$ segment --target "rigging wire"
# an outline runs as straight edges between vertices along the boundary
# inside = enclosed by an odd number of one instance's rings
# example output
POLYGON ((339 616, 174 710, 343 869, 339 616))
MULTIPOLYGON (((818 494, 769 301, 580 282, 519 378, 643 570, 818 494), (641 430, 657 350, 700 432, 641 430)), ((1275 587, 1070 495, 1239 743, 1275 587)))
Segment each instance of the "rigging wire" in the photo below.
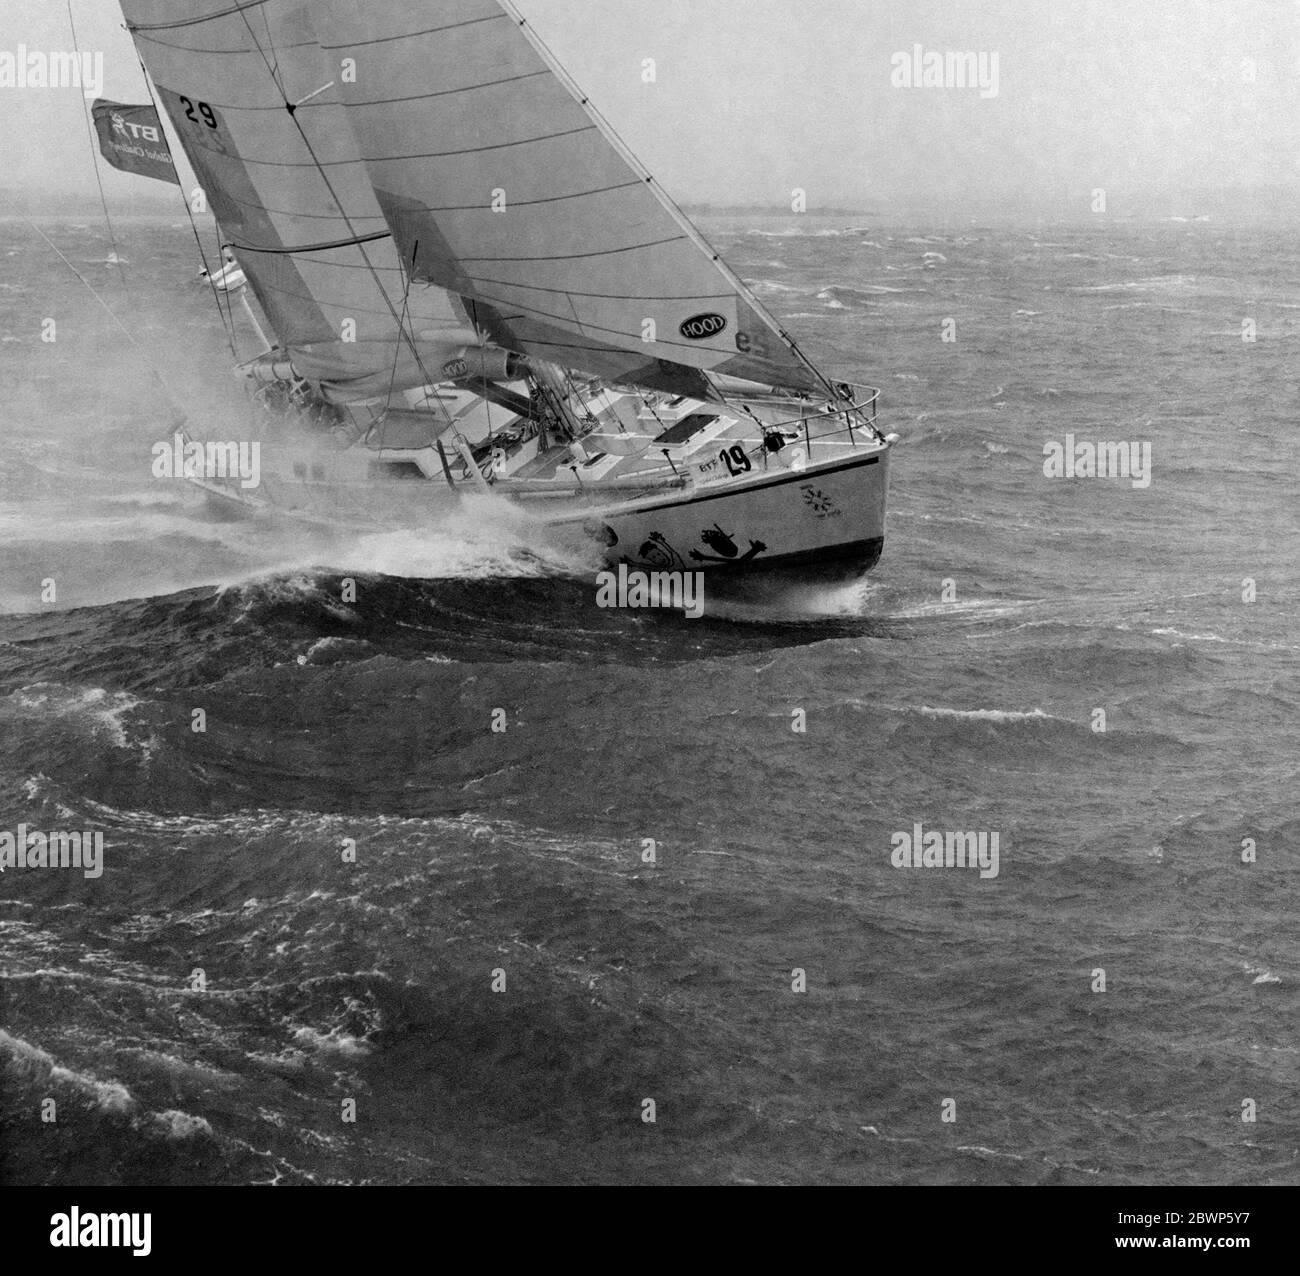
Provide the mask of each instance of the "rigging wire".
MULTIPOLYGON (((486 365, 485 353, 486 347, 486 342, 484 330, 476 322, 473 326, 478 337, 479 355, 479 369, 481 375, 486 365)), ((484 399, 486 420, 489 440, 493 439, 492 401, 485 396, 484 399)), ((485 374, 482 379, 486 382, 485 374)), ((495 481, 495 472, 492 480, 495 481)))
MULTIPOLYGON (((102 182, 99 163, 99 153, 91 117, 91 109, 87 107, 83 94, 83 110, 92 157, 93 166, 106 225, 112 247, 112 255, 123 285, 127 286, 127 278, 112 223, 102 182)), ((67 11, 74 55, 80 61, 80 54, 71 0, 67 0, 67 11)))
MULTIPOLYGON (((222 304, 221 293, 215 282, 215 277, 207 258, 189 200, 180 184, 178 169, 177 180, 178 190, 203 267, 233 360, 239 362, 232 309, 228 292, 224 310, 222 304)), ((161 136, 175 170, 175 156, 165 131, 162 127, 163 113, 159 108, 150 77, 137 47, 137 58, 151 103, 159 122, 161 136)))
MULTIPOLYGON (((411 272, 405 274, 402 306, 400 324, 406 323, 410 290, 416 256, 418 252, 418 238, 414 243, 412 251, 412 265, 411 272)), ((394 344, 394 353, 389 386, 385 400, 384 410, 382 415, 386 415, 390 407, 395 384, 397 369, 401 346, 400 341, 394 344)), ((369 438, 375 427, 380 422, 374 422, 365 436, 369 438)))
MULTIPOLYGON (((214 217, 212 231, 216 244, 215 256, 218 274, 222 274, 230 263, 239 266, 232 252, 230 262, 226 261, 223 249, 221 228, 214 217)), ((215 295, 218 299, 218 308, 222 307, 220 298, 224 297, 225 315, 229 323, 230 332, 234 332, 233 304, 229 285, 218 286, 213 278, 212 287, 215 295)), ((204 257, 204 267, 212 278, 212 274, 204 257)), ((189 200, 184 199, 187 209, 190 207, 189 200)), ((243 302, 247 305, 246 295, 243 302)), ((237 351, 234 356, 238 358, 237 351)))
POLYGON ((134 336, 104 299, 41 228, 25 215, 23 219, 32 228, 101 306, 115 325, 123 334, 150 374, 157 382, 169 404, 176 414, 172 429, 180 430, 185 426, 187 418, 178 398, 172 391, 154 364, 148 359, 134 336))

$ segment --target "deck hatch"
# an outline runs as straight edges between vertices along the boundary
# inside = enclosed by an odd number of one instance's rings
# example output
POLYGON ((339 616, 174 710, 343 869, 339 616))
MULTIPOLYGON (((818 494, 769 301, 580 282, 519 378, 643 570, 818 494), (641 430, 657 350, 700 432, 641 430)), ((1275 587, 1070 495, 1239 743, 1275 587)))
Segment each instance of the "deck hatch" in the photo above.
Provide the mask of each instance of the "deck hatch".
POLYGON ((698 412, 687 415, 670 428, 656 437, 653 442, 659 445, 676 445, 684 442, 718 419, 718 413, 698 412))

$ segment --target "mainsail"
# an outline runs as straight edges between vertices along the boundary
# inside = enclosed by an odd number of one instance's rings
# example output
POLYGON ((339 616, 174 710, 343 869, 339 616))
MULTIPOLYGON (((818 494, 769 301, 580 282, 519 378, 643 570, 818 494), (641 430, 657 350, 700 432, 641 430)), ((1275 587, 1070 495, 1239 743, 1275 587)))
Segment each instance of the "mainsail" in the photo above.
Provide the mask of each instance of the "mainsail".
POLYGON ((322 0, 312 12, 332 67, 352 66, 339 85, 380 208, 413 275, 462 296, 473 319, 499 346, 620 381, 696 394, 709 392, 703 372, 826 393, 826 382, 666 197, 557 66, 509 0, 322 0))
POLYGON ((406 287, 406 277, 338 94, 339 67, 320 51, 305 5, 294 0, 121 0, 129 29, 221 228, 295 370, 338 401, 355 401, 442 379, 442 364, 478 337, 455 299, 433 286, 406 287))

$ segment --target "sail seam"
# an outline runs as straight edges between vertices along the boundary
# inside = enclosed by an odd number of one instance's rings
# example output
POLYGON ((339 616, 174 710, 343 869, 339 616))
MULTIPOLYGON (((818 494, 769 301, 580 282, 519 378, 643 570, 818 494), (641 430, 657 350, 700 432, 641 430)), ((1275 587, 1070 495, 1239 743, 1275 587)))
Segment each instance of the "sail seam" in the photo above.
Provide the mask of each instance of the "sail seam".
MULTIPOLYGON (((254 164, 266 167, 289 168, 307 168, 338 167, 350 164, 362 164, 366 162, 363 157, 333 160, 293 161, 275 161, 241 154, 238 159, 246 165, 254 164)), ((224 159, 231 158, 228 152, 195 141, 191 138, 190 143, 193 148, 224 159)))
POLYGON ((442 26, 361 41, 355 41, 337 45, 320 43, 319 48, 330 51, 364 47, 401 40, 411 39, 500 19, 507 17, 505 13, 499 12, 442 26))
POLYGON ((622 294, 611 294, 586 291, 572 287, 551 287, 506 280, 476 277, 474 283, 570 295, 595 299, 629 301, 654 301, 701 302, 724 301, 733 298, 733 293, 650 294, 646 293, 622 294))
POLYGON ((589 124, 580 127, 534 137, 451 151, 378 156, 364 156, 366 162, 377 163, 416 159, 439 158, 480 153, 484 152, 534 144, 544 141, 596 130, 596 124, 589 124))
MULTIPOLYGON (((142 31, 132 31, 136 38, 161 47, 183 52, 201 54, 205 56, 214 55, 237 55, 252 56, 246 47, 226 48, 206 48, 195 46, 188 46, 172 43, 146 34, 142 31)), ((312 47, 312 41, 302 41, 281 46, 283 50, 312 47)))
MULTIPOLYGON (((515 198, 510 201, 510 208, 527 207, 582 198, 625 189, 638 188, 642 184, 638 179, 607 186, 553 196, 524 200, 515 198)), ((484 205, 481 202, 469 205, 437 206, 426 205, 426 210, 431 213, 461 211, 481 211, 484 205)))
MULTIPOLYGON (((222 103, 214 101, 208 101, 208 105, 224 112, 255 112, 284 111, 285 107, 284 100, 263 105, 251 105, 235 103, 222 103)), ((295 110, 302 110, 312 107, 318 108, 328 106, 337 106, 338 102, 331 100, 304 102, 295 106, 295 110)))
POLYGON ((490 81, 481 82, 456 88, 384 99, 349 100, 348 107, 364 107, 425 100, 455 95, 517 82, 524 80, 550 75, 548 67, 541 70, 534 71, 490 81))
MULTIPOLYGON (((616 355, 624 355, 631 359, 631 352, 612 344, 601 342, 595 337, 596 344, 586 344, 576 341, 549 340, 543 337, 531 336, 528 339, 530 347, 545 347, 552 350, 562 350, 584 352, 591 354, 616 355)), ((679 363, 664 358, 661 362, 674 364, 674 366, 701 373, 711 370, 698 367, 697 365, 679 363)), ((652 352, 647 352, 647 359, 658 359, 652 352)), ((617 380, 617 374, 610 379, 617 380)))
MULTIPOLYGON (((391 98, 360 101, 349 101, 348 106, 376 106, 423 100, 469 92, 479 89, 498 86, 537 77, 550 75, 549 69, 542 70, 432 93, 423 93, 391 98)), ((222 103, 208 99, 208 105, 226 112, 255 112, 282 111, 285 107, 283 101, 260 105, 251 105, 239 103, 222 103)), ((297 103, 295 111, 310 107, 336 107, 343 104, 337 99, 326 99, 321 101, 297 103)), ((206 49, 193 52, 207 53, 206 49)), ((303 46, 284 46, 288 48, 303 46)))
POLYGON ((653 241, 614 248, 581 253, 550 255, 535 257, 470 256, 458 258, 461 263, 480 262, 544 262, 583 259, 616 255, 660 246, 687 238, 684 234, 653 241))
MULTIPOLYGON (((291 218, 338 221, 343 220, 337 212, 322 213, 276 208, 246 200, 242 200, 227 191, 224 198, 230 203, 245 208, 291 218)), ((372 215, 365 217, 359 215, 353 220, 360 221, 369 220, 378 222, 383 221, 382 216, 372 215)))
MULTIPOLYGON (((261 284, 262 289, 271 297, 285 298, 314 303, 323 314, 327 309, 349 316, 365 315, 391 318, 391 312, 364 305, 357 305, 347 302, 332 300, 327 297, 305 294, 289 289, 261 284)), ((308 344, 343 344, 360 346, 379 344, 386 345, 389 338, 358 338, 353 342, 343 343, 341 338, 334 336, 332 330, 330 340, 316 339, 306 343, 295 341, 297 345, 308 344)), ((421 323, 431 325, 438 321, 421 319, 421 323)))
MULTIPOLYGON (((242 163, 281 168, 313 168, 338 167, 350 164, 364 164, 467 155, 528 145, 556 138, 596 130, 596 125, 590 124, 582 127, 534 137, 453 151, 381 156, 363 156, 357 159, 352 158, 336 160, 320 159, 310 162, 269 160, 247 155, 240 155, 242 163)), ((228 159, 226 152, 192 141, 193 147, 228 159)))
POLYGON ((245 0, 245 2, 233 4, 221 10, 191 18, 166 22, 135 24, 128 22, 127 26, 130 31, 170 30, 199 25, 225 17, 244 13, 250 10, 263 7, 269 0, 245 0))

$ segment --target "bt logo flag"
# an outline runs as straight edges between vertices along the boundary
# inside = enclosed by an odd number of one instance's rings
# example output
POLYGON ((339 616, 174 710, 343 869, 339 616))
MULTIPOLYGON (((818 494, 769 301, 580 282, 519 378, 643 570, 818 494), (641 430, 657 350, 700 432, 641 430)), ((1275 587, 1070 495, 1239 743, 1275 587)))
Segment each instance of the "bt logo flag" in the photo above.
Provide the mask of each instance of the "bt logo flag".
POLYGON ((180 181, 174 167, 156 110, 150 105, 128 105, 97 98, 92 107, 92 114, 102 154, 113 167, 179 185, 180 181))

